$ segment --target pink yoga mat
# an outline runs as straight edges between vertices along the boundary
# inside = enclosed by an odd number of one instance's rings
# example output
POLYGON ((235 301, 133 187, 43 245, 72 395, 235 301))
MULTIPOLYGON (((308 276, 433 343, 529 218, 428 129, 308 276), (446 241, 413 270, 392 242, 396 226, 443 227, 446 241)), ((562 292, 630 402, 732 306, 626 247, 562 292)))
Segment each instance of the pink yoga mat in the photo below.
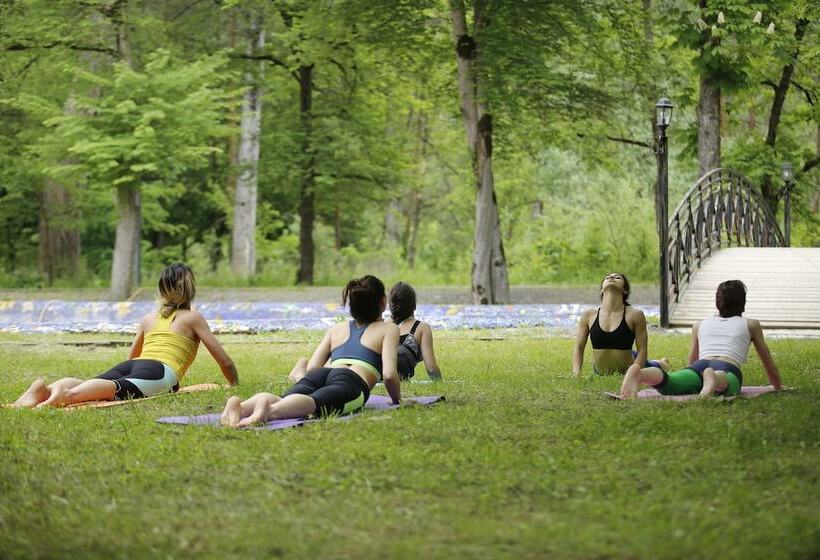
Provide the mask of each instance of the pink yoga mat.
MULTIPOLYGON (((681 401, 694 400, 698 398, 697 394, 677 395, 662 395, 654 389, 649 388, 638 391, 638 399, 655 400, 662 400, 681 401)), ((745 386, 741 388, 740 398, 753 398, 768 393, 776 392, 774 387, 770 386, 745 386)), ((616 400, 623 400, 619 393, 615 392, 605 392, 604 394, 616 400)), ((727 400, 738 397, 723 397, 727 400)))
MULTIPOLYGON (((220 414, 203 414, 205 415, 161 417, 155 421, 159 423, 183 425, 202 425, 219 426, 220 414)), ((263 425, 251 427, 253 429, 275 430, 293 427, 320 421, 320 419, 312 419, 303 418, 299 419, 273 420, 263 425)), ((389 397, 380 395, 371 395, 365 405, 366 409, 387 410, 399 408, 399 405, 394 405, 389 397)), ((403 406, 412 403, 418 405, 430 405, 445 400, 445 396, 436 396, 406 397, 402 399, 403 406)), ((361 413, 335 417, 338 420, 349 420, 361 413)))

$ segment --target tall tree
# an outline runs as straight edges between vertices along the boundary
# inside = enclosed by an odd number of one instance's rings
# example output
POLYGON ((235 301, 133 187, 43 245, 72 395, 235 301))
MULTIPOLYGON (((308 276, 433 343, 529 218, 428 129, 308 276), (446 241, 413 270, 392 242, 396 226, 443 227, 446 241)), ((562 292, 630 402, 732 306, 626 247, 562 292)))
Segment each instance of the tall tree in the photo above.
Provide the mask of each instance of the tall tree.
MULTIPOLYGON (((700 176, 713 169, 719 168, 721 164, 721 89, 720 84, 721 68, 711 64, 705 64, 699 76, 699 98, 697 112, 698 134, 698 160, 700 176)), ((711 32, 711 27, 706 19, 700 19, 699 24, 703 29, 699 53, 701 60, 709 60, 711 51, 718 49, 720 45, 719 38, 714 36, 711 32)), ((708 0, 699 0, 699 5, 702 11, 706 11, 708 0)), ((710 17, 704 13, 703 17, 710 17)), ((712 18, 716 21, 717 15, 712 18)))
POLYGON ((115 186, 117 201, 117 235, 112 266, 112 294, 115 299, 123 299, 129 296, 134 283, 135 262, 139 255, 143 194, 147 195, 150 202, 178 197, 186 191, 179 178, 189 170, 208 166, 210 154, 219 150, 213 144, 213 139, 227 136, 227 128, 222 124, 231 95, 220 87, 228 77, 224 69, 226 59, 221 56, 207 57, 191 63, 178 61, 172 64, 169 52, 159 51, 147 56, 144 71, 138 72, 125 63, 115 64, 113 77, 99 76, 82 70, 80 75, 101 87, 103 95, 78 99, 79 114, 57 116, 46 121, 53 133, 41 140, 42 150, 71 154, 71 165, 60 164, 46 170, 54 178, 82 177, 89 189, 104 191, 115 186))
MULTIPOLYGON (((234 196, 234 211, 231 258, 231 268, 237 276, 252 276, 256 270, 256 251, 255 247, 257 200, 257 188, 262 112, 262 82, 264 62, 255 62, 256 71, 245 71, 245 91, 242 107, 240 139, 237 162, 238 166, 234 196)), ((247 33, 247 56, 252 59, 258 57, 265 44, 265 26, 259 18, 251 15, 247 33)))
POLYGON ((472 157, 476 189, 476 209, 475 240, 472 270, 472 292, 474 302, 480 304, 509 303, 509 285, 506 260, 504 252, 498 208, 495 194, 492 164, 492 117, 482 91, 477 68, 482 64, 481 49, 482 33, 487 24, 484 12, 485 3, 481 0, 475 0, 473 7, 473 23, 472 34, 468 30, 464 0, 451 0, 451 16, 456 50, 460 104, 467 138, 467 144, 472 157))
MULTIPOLYGON (((788 53, 788 58, 784 63, 780 72, 779 80, 775 83, 770 81, 768 83, 774 90, 769 116, 765 140, 765 144, 774 151, 777 139, 777 135, 787 94, 792 83, 795 67, 798 62, 803 39, 810 22, 808 18, 803 15, 794 24, 794 29, 792 45, 788 53)), ((772 212, 776 214, 780 196, 779 188, 774 187, 771 174, 764 174, 761 185, 762 194, 772 212)))
MULTIPOLYGON (((297 277, 297 283, 304 284, 314 284, 314 272, 315 250, 313 236, 315 217, 315 201, 316 197, 315 188, 316 176, 314 150, 312 145, 313 139, 313 119, 312 112, 314 83, 313 78, 314 64, 303 64, 298 67, 299 89, 299 109, 301 133, 301 141, 300 146, 302 166, 301 167, 299 216, 300 220, 299 241, 300 262, 297 277)), ((338 226, 338 206, 336 211, 337 235, 337 244, 339 239, 338 226)))
MULTIPOLYGON (((139 285, 140 277, 141 232, 142 218, 140 183, 128 181, 116 181, 117 221, 111 275, 111 297, 116 300, 123 300, 130 296, 134 287, 139 285)), ((128 0, 117 0, 103 10, 115 26, 116 48, 119 58, 119 63, 129 70, 132 66, 131 47, 126 12, 128 0)))

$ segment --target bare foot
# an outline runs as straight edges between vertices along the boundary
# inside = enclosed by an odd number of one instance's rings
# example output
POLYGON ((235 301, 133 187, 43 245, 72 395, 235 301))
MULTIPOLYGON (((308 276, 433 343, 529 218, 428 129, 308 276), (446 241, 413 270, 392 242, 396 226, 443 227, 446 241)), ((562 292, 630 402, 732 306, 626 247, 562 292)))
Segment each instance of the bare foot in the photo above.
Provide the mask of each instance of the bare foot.
POLYGON ((252 414, 240 421, 238 426, 249 426, 263 423, 267 421, 270 410, 271 403, 266 399, 260 399, 256 401, 252 414))
POLYGON ((241 418, 241 402, 238 396, 231 396, 228 400, 219 422, 224 426, 234 428, 238 426, 241 418))
POLYGON ((305 376, 308 362, 305 358, 299 358, 299 359, 294 367, 288 375, 288 379, 292 382, 295 383, 302 379, 305 376))
POLYGON ((633 399, 637 399, 638 395, 636 391, 632 390, 628 390, 622 389, 620 393, 621 399, 624 400, 633 399))
POLYGON ((49 390, 42 379, 38 377, 30 386, 13 404, 13 408, 32 408, 47 400, 51 394, 49 390))
POLYGON ((246 427, 264 424, 267 420, 265 414, 260 414, 254 413, 249 416, 244 418, 238 423, 238 427, 246 427))
POLYGON ((62 384, 58 382, 52 385, 51 393, 47 400, 37 404, 35 408, 54 407, 60 407, 64 405, 67 397, 66 390, 62 384))
POLYGON ((661 364, 661 368, 663 371, 668 373, 670 369, 670 366, 668 358, 664 357, 656 361, 661 364))

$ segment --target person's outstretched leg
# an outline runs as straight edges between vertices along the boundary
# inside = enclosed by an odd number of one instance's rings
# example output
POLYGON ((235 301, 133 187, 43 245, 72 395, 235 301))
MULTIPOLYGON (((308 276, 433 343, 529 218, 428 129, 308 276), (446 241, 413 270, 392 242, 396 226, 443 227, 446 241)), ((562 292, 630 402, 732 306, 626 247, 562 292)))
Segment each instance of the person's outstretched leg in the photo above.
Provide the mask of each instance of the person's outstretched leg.
POLYGON ((44 406, 48 406, 49 401, 53 401, 55 394, 61 395, 64 391, 81 384, 83 380, 76 378, 62 378, 46 386, 41 379, 36 380, 22 396, 15 403, 16 407, 38 408, 44 406))
POLYGON ((258 393, 248 399, 240 402, 239 397, 233 396, 229 398, 223 411, 220 421, 221 424, 228 427, 237 427, 241 419, 252 414, 259 403, 263 403, 267 407, 281 400, 279 396, 269 393, 258 393))
POLYGON ((315 401, 309 396, 295 393, 284 397, 271 405, 263 401, 257 402, 251 415, 241 420, 238 425, 244 426, 276 419, 304 418, 315 412, 316 408, 315 401))
POLYGON ((117 385, 113 381, 95 378, 75 384, 53 384, 50 397, 45 401, 37 405, 38 408, 48 406, 59 407, 82 402, 101 400, 114 400, 117 389, 117 385))
POLYGON ((294 367, 288 375, 288 379, 294 383, 296 383, 302 379, 305 375, 307 371, 307 367, 308 361, 303 357, 298 359, 294 367))
POLYGON ((50 390, 45 384, 42 378, 37 378, 30 386, 12 405, 16 408, 32 408, 48 399, 51 394, 50 390))
POLYGON ((622 398, 636 398, 640 384, 657 385, 663 382, 664 376, 664 372, 661 368, 657 367, 640 368, 638 365, 633 363, 628 369, 624 377, 620 392, 622 398))

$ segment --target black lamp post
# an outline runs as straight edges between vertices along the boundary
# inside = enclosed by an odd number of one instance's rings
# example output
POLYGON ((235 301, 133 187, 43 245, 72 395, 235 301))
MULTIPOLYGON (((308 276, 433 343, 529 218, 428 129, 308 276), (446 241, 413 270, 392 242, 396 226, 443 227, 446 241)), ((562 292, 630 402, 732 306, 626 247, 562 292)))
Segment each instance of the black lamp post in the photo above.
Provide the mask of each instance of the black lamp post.
POLYGON ((660 270, 660 326, 666 329, 669 325, 669 286, 668 221, 668 156, 666 130, 671 121, 673 105, 668 98, 663 97, 656 104, 656 121, 658 129, 657 158, 657 174, 659 208, 657 210, 660 227, 659 236, 660 270))
POLYGON ((794 169, 792 164, 788 162, 782 163, 781 174, 784 184, 784 226, 785 242, 787 247, 790 247, 791 213, 791 206, 790 193, 794 183, 794 169))

